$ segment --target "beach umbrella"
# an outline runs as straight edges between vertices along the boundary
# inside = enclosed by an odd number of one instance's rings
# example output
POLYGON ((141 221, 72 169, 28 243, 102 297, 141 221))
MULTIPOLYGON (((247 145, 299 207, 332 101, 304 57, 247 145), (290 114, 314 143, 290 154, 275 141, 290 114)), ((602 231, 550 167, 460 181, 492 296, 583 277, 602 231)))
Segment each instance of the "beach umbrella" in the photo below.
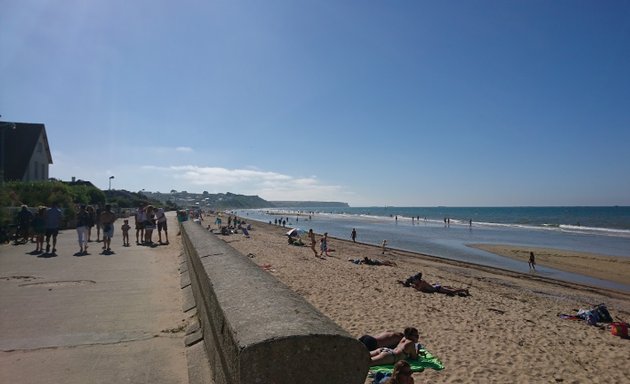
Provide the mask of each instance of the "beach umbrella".
POLYGON ((299 236, 305 232, 302 229, 298 228, 294 228, 290 230, 285 234, 290 237, 299 236))

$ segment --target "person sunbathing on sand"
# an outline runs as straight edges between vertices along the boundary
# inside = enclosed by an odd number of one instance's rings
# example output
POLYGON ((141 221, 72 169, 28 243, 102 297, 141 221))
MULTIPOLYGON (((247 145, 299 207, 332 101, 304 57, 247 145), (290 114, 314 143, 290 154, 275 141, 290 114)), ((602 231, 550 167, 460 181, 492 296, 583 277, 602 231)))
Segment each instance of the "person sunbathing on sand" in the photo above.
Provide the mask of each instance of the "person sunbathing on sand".
POLYGON ((419 291, 427 293, 436 293, 434 292, 450 295, 469 296, 470 294, 468 289, 459 288, 455 288, 448 286, 443 286, 439 283, 432 284, 422 279, 422 272, 408 278, 405 282, 397 281, 407 287, 412 287, 419 291))
POLYGON ((394 348, 385 347, 379 348, 370 352, 371 361, 370 366, 389 364, 394 364, 398 361, 408 359, 417 359, 417 353, 416 344, 419 339, 419 333, 417 329, 411 327, 405 329, 404 336, 394 348))
POLYGON ((394 262, 390 261, 384 261, 376 259, 371 259, 366 256, 362 259, 353 259, 351 258, 347 260, 355 264, 362 264, 374 266, 396 266, 398 265, 394 262))
POLYGON ((375 349, 383 347, 395 348, 396 346, 404 336, 404 332, 399 332, 388 330, 373 336, 365 334, 358 339, 368 348, 369 351, 377 350, 375 349))

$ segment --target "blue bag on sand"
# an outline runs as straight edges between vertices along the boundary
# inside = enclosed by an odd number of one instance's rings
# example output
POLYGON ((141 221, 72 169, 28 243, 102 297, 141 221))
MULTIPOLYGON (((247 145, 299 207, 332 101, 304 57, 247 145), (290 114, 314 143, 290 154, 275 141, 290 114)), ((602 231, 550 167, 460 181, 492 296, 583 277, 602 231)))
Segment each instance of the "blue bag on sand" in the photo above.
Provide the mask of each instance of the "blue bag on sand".
POLYGON ((381 384, 391 377, 391 374, 387 373, 379 372, 377 372, 374 376, 372 384, 381 384))

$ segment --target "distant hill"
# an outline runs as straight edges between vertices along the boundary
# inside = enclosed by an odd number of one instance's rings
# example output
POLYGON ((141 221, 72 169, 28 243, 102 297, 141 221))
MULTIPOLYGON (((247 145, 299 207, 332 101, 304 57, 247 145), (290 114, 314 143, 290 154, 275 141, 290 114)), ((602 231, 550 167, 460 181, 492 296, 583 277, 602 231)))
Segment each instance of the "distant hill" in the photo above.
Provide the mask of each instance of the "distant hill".
POLYGON ((103 190, 108 202, 121 208, 136 208, 141 205, 149 204, 158 207, 163 207, 168 210, 172 210, 177 209, 177 205, 170 200, 162 200, 156 199, 148 194, 143 192, 132 192, 125 190, 103 190))
POLYGON ((170 201, 183 208, 200 207, 198 208, 219 210, 230 209, 240 209, 267 208, 274 207, 274 205, 258 196, 244 195, 234 194, 229 192, 225 193, 211 194, 207 192, 201 193, 191 193, 184 191, 171 191, 170 193, 150 192, 144 192, 146 195, 161 201, 170 201))
POLYGON ((274 208, 278 207, 289 208, 324 207, 348 207, 348 203, 336 202, 302 201, 268 201, 263 199, 256 195, 241 195, 228 192, 214 194, 206 192, 200 193, 190 193, 186 191, 177 191, 173 190, 169 193, 151 192, 143 191, 143 194, 154 199, 165 202, 169 202, 183 208, 199 207, 205 209, 223 210, 228 209, 245 209, 268 208, 274 208))
POLYGON ((315 207, 322 208, 338 207, 345 208, 350 206, 347 203, 341 202, 332 202, 310 201, 271 201, 274 207, 293 208, 311 208, 315 207))

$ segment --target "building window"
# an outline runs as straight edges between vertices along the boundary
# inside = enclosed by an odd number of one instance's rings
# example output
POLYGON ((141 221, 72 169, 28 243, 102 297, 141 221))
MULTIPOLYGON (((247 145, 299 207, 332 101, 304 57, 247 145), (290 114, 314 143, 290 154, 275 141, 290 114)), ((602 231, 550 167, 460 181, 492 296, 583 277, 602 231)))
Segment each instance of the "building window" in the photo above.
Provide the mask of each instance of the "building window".
POLYGON ((34 164, 34 179, 37 180, 38 178, 38 176, 39 166, 37 161, 35 161, 34 164))
POLYGON ((47 176, 46 178, 45 165, 43 162, 41 165, 41 178, 44 180, 46 180, 47 176))

